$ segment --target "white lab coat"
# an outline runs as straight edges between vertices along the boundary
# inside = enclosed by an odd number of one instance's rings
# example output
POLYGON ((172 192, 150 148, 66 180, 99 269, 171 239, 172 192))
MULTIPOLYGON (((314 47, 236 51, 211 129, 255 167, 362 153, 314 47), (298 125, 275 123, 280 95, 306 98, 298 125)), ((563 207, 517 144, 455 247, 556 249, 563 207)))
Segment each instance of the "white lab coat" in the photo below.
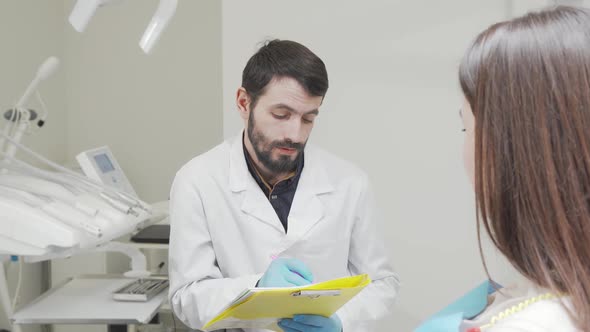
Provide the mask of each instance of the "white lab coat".
POLYGON ((372 284, 338 311, 345 332, 373 330, 370 324, 388 313, 394 301, 399 283, 387 257, 386 250, 377 230, 377 220, 366 175, 354 166, 308 144, 305 150, 305 163, 289 215, 287 235, 272 206, 248 170, 243 150, 241 135, 231 141, 225 142, 190 161, 177 174, 171 191, 170 204, 171 233, 169 251, 170 303, 177 316, 187 325, 197 329, 201 328, 244 289, 255 286, 275 256, 296 258, 306 263, 314 275, 314 282, 364 273, 368 273, 373 280, 372 284))

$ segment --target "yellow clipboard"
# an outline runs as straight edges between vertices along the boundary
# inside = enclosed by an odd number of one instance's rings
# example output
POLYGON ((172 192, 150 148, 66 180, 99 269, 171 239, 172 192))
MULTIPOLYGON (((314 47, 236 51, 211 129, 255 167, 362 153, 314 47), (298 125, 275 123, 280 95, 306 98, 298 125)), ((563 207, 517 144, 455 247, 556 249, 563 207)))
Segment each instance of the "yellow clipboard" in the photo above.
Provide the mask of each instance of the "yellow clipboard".
POLYGON ((309 285, 302 287, 274 288, 254 288, 248 289, 243 292, 223 310, 204 326, 204 331, 212 331, 220 329, 237 328, 248 328, 267 329, 279 332, 283 331, 277 325, 279 319, 292 317, 297 314, 310 314, 328 317, 332 315, 341 307, 356 295, 372 281, 367 274, 354 276, 336 279, 324 282, 309 285))

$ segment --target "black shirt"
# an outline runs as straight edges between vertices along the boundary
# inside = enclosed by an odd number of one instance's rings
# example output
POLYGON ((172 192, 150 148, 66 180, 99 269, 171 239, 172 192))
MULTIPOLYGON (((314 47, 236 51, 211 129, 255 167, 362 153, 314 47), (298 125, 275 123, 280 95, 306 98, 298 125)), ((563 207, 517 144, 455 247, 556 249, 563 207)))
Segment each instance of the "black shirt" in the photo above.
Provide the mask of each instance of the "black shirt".
POLYGON ((264 180, 257 170, 243 142, 243 149, 249 171, 273 207, 283 226, 286 234, 288 229, 288 217, 299 181, 300 175, 304 165, 303 151, 299 156, 297 162, 297 167, 294 173, 289 177, 278 182, 272 187, 264 180))

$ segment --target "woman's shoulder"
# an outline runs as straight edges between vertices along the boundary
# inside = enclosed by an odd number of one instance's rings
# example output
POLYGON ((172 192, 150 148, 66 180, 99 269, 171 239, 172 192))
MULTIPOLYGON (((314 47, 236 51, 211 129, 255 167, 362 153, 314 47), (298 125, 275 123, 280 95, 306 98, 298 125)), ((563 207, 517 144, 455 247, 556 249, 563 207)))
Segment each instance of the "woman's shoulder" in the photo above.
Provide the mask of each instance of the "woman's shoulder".
POLYGON ((494 316, 498 320, 485 331, 492 332, 527 332, 531 331, 540 332, 579 332, 571 318, 566 308, 569 304, 567 298, 558 299, 559 298, 545 299, 537 301, 519 310, 519 304, 508 308, 494 316))
POLYGON ((571 303, 569 297, 554 296, 549 290, 536 287, 530 283, 527 282, 506 287, 494 293, 488 300, 488 307, 480 314, 471 320, 463 321, 461 331, 504 332, 581 332, 576 326, 570 315, 571 303))

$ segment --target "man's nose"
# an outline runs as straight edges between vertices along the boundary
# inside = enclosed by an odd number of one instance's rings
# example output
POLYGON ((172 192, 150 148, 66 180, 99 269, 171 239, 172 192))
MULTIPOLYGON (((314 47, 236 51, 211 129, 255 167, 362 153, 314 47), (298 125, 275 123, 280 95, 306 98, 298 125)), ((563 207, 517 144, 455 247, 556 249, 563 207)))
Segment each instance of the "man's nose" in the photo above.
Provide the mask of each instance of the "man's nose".
POLYGON ((303 127, 302 126, 300 121, 297 118, 290 121, 286 124, 286 126, 284 134, 284 140, 289 141, 291 142, 289 143, 301 143, 304 139, 303 127))

